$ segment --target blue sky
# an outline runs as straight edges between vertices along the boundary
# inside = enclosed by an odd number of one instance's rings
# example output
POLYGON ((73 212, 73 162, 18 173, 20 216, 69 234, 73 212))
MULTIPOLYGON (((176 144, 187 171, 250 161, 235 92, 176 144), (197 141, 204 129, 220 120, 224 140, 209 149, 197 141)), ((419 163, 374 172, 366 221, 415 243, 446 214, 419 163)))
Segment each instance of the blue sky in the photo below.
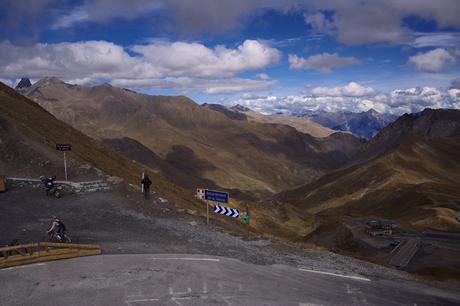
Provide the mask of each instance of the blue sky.
POLYGON ((239 103, 266 113, 307 109, 364 111, 373 108, 379 111, 397 114, 421 110, 426 107, 460 108, 460 92, 458 88, 460 73, 460 0, 426 1, 394 0, 307 1, 293 0, 236 0, 230 1, 194 0, 121 1, 117 0, 69 1, 40 0, 19 1, 6 0, 0 13, 0 80, 12 86, 22 76, 35 80, 52 74, 68 82, 91 86, 103 82, 150 94, 184 94, 199 102, 223 103, 228 105, 239 103))

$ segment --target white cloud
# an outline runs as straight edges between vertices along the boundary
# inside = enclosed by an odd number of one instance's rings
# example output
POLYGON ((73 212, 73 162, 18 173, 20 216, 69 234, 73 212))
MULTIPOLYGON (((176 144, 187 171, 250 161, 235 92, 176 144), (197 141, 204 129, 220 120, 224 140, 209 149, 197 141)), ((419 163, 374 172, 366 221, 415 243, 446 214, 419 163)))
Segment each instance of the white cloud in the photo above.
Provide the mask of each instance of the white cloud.
POLYGON ((456 0, 419 0, 415 3, 411 0, 390 1, 386 0, 354 0, 342 1, 324 0, 316 0, 309 3, 308 8, 314 12, 320 11, 324 18, 322 20, 320 15, 312 15, 316 17, 305 20, 316 31, 334 36, 339 42, 350 45, 356 45, 382 43, 397 44, 409 44, 415 41, 416 35, 403 21, 406 17, 417 17, 424 20, 434 21, 441 28, 453 28, 460 29, 460 20, 457 13, 460 9, 460 2, 456 0), (322 12, 327 12, 332 16, 326 20, 322 12))
POLYGON ((237 92, 246 91, 260 90, 269 88, 277 82, 273 80, 248 79, 238 78, 216 79, 206 79, 198 78, 180 77, 178 78, 172 77, 161 79, 117 79, 112 81, 111 84, 118 87, 139 88, 173 89, 181 91, 185 93, 192 91, 197 91, 209 94, 229 94, 237 92))
POLYGON ((235 92, 239 89, 243 90, 268 88, 275 83, 263 74, 257 79, 243 79, 235 77, 238 73, 261 69, 279 60, 280 52, 276 49, 254 40, 246 40, 238 47, 231 49, 220 45, 212 48, 196 43, 172 42, 134 46, 129 49, 137 54, 132 56, 124 47, 105 41, 91 41, 71 43, 45 44, 39 44, 27 47, 13 45, 8 42, 0 42, 0 78, 16 78, 25 76, 33 78, 39 78, 45 76, 56 76, 65 80, 80 84, 90 84, 100 79, 108 79, 117 82, 137 86, 151 82, 152 86, 157 88, 162 85, 168 88, 175 88, 174 84, 180 89, 186 88, 199 89, 211 93, 235 92), (193 84, 184 86, 184 82, 193 84), (203 82, 201 86, 194 83, 203 82))
POLYGON ((277 95, 264 96, 244 95, 238 100, 234 102, 266 114, 281 113, 301 113, 307 111, 316 111, 321 110, 331 112, 349 111, 356 112, 361 112, 373 109, 382 113, 388 113, 399 115, 406 113, 418 112, 426 108, 449 108, 460 109, 460 90, 453 88, 446 91, 430 87, 400 89, 394 90, 386 94, 381 94, 377 95, 375 90, 352 82, 346 86, 317 90, 316 94, 306 95, 276 96, 277 95), (351 90, 352 95, 344 89, 351 84, 356 84, 351 87, 360 88, 362 92, 351 90))
POLYGON ((154 10, 161 8, 163 5, 160 1, 142 0, 133 0, 129 1, 121 0, 92 0, 90 1, 86 1, 83 5, 75 7, 70 13, 66 13, 62 15, 51 25, 51 29, 58 29, 69 28, 78 24, 91 21, 92 22, 101 23, 106 22, 114 18, 131 19, 144 15, 154 10))
POLYGON ((229 49, 221 45, 217 46, 213 49, 208 48, 202 44, 194 43, 176 42, 167 44, 140 45, 132 47, 132 50, 141 54, 149 64, 157 68, 162 73, 174 76, 178 76, 182 75, 204 77, 217 77, 232 76, 237 73, 244 71, 254 70, 266 67, 270 64, 276 62, 280 59, 280 52, 274 48, 255 40, 245 40, 243 44, 234 49, 229 49))
POLYGON ((460 89, 452 88, 453 89, 449 89, 448 92, 449 95, 451 100, 452 100, 453 106, 452 108, 460 109, 460 89))
POLYGON ((384 97, 378 98, 381 102, 386 104, 394 110, 401 112, 416 112, 428 107, 433 108, 453 108, 452 102, 448 93, 432 87, 417 87, 413 88, 394 90, 384 97))
POLYGON ((68 14, 62 16, 51 25, 51 29, 55 30, 64 28, 68 28, 74 25, 75 24, 83 22, 88 21, 90 18, 88 14, 85 9, 80 7, 76 9, 68 14))
POLYGON ((420 32, 416 34, 415 42, 411 43, 411 47, 418 48, 435 47, 452 48, 460 46, 460 32, 438 32, 420 33, 420 32))
POLYGON ((345 86, 337 87, 316 87, 312 89, 312 93, 314 96, 337 97, 359 97, 374 96, 376 92, 373 88, 369 87, 365 87, 355 82, 351 82, 345 86))
POLYGON ((425 53, 419 53, 416 55, 409 57, 409 63, 413 64, 420 71, 432 73, 437 73, 442 72, 447 70, 449 66, 456 63, 456 59, 454 55, 450 52, 445 49, 441 48, 436 49, 432 50, 425 53))
POLYGON ((331 35, 335 34, 336 30, 337 30, 333 20, 327 18, 325 14, 322 12, 317 12, 317 13, 309 15, 308 14, 304 14, 304 19, 305 23, 309 25, 316 31, 320 33, 323 33, 331 35))
POLYGON ((261 80, 269 80, 271 79, 269 75, 265 73, 260 73, 256 75, 257 78, 261 80))
POLYGON ((332 54, 328 53, 324 53, 307 57, 309 58, 300 57, 296 55, 290 54, 288 60, 290 64, 290 68, 294 69, 317 70, 323 72, 329 72, 334 69, 346 66, 355 65, 360 63, 360 61, 353 57, 339 57, 336 53, 332 54))

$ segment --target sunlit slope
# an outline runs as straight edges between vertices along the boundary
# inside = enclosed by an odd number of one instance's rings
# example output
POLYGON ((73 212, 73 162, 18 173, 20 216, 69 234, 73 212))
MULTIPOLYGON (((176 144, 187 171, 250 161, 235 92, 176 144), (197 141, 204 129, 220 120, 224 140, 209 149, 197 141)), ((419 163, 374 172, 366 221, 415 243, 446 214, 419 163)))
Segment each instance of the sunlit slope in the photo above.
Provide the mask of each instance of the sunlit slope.
POLYGON ((310 213, 325 216, 371 216, 389 218, 408 226, 449 230, 460 230, 460 224, 455 218, 455 214, 460 208, 460 112, 451 110, 426 110, 420 115, 402 117, 391 126, 383 130, 379 136, 368 144, 367 151, 368 157, 360 156, 364 161, 346 169, 332 172, 312 183, 278 195, 278 200, 294 204, 310 213))

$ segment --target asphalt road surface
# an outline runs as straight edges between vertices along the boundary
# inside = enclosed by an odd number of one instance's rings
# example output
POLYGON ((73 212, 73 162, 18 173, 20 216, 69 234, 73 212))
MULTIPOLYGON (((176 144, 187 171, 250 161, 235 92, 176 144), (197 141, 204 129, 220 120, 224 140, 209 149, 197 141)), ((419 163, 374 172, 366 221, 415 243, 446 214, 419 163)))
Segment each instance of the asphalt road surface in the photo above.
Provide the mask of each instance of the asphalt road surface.
POLYGON ((460 301, 460 293, 450 293, 415 283, 395 282, 391 280, 371 279, 357 275, 330 274, 303 268, 283 265, 257 265, 223 257, 186 255, 142 254, 144 255, 106 255, 80 258, 16 267, 0 270, 0 294, 3 305, 185 305, 358 305, 458 305, 460 301))
POLYGON ((100 244, 105 255, 29 265, 0 270, 0 305, 208 305, 413 305, 460 305, 460 291, 447 283, 432 285, 418 281, 405 273, 328 252, 296 249, 277 242, 258 238, 248 241, 206 226, 203 218, 189 214, 168 202, 162 203, 154 198, 151 203, 139 202, 129 194, 115 192, 80 195, 69 195, 59 200, 44 196, 40 190, 25 188, 10 191, 0 196, 0 242, 5 243, 13 238, 19 238, 21 242, 39 241, 49 224, 51 214, 55 214, 67 221, 72 237, 78 237, 81 243, 93 243, 100 244))

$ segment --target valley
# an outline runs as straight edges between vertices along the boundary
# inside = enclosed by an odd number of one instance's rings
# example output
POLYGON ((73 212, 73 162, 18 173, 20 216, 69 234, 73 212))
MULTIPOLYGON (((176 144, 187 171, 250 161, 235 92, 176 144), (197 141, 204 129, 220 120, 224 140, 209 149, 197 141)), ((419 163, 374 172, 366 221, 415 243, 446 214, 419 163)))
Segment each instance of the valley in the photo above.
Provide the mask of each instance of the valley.
MULTIPOLYGON (((44 172, 59 172, 60 159, 53 150, 53 143, 71 142, 75 144, 70 175, 76 180, 107 179, 112 176, 118 177, 137 188, 139 173, 147 170, 152 176, 156 193, 183 208, 195 211, 196 216, 205 216, 204 204, 193 197, 195 187, 205 187, 230 191, 231 197, 230 206, 244 211, 249 206, 252 216, 251 231, 262 236, 299 246, 314 246, 377 263, 391 266, 396 248, 388 246, 397 239, 403 246, 407 232, 420 236, 423 231, 458 232, 460 227, 455 214, 459 210, 458 177, 460 164, 457 156, 460 131, 460 112, 451 110, 426 110, 420 114, 402 116, 369 141, 362 140, 349 133, 338 133, 297 118, 266 116, 243 109, 207 105, 201 106, 184 97, 157 97, 143 95, 106 85, 89 88, 67 84, 55 78, 46 78, 19 91, 33 98, 43 108, 6 87, 2 88, 3 128, 9 137, 2 139, 2 172, 10 176, 37 177, 44 172), (374 219, 389 219, 396 225, 395 238, 365 238, 365 226, 349 227, 374 219), (28 150, 19 150, 16 144, 19 137, 28 150), (316 137, 305 133, 305 128, 317 131, 316 137), (31 162, 25 167, 23 160, 31 158, 31 162), (114 103, 107 114, 107 103, 114 103), (45 109, 62 121, 53 118, 45 109)), ((425 239, 402 269, 423 275, 434 269, 428 278, 443 279, 457 278, 457 260, 445 261, 445 265, 434 265, 441 257, 454 257, 457 251, 444 243, 425 239)), ((232 221, 212 216, 213 220, 232 226, 232 221)))
POLYGON ((460 0, 417 1, 399 0, 252 0, 248 1, 222 0, 90 0, 68 1, 42 0, 4 0, 0 12, 0 284, 0 305, 185 306, 251 306, 460 305, 460 18, 460 0))

